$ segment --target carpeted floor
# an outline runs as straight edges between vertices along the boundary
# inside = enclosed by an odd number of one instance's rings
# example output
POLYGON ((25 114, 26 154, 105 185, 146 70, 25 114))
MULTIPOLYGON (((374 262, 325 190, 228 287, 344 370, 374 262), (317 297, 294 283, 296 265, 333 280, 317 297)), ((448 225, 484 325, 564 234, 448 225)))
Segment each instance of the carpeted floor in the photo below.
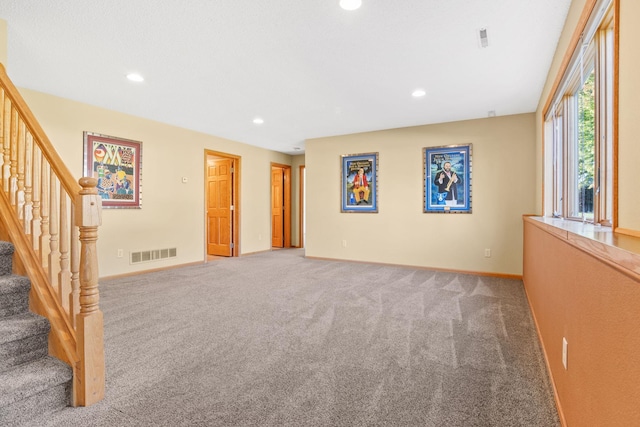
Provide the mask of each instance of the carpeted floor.
POLYGON ((201 265, 101 282, 101 307, 104 313, 107 378, 106 399, 90 408, 68 408, 35 422, 39 426, 543 426, 559 426, 550 386, 521 281, 377 265, 305 259, 303 250, 283 250, 236 258, 223 259, 201 265))

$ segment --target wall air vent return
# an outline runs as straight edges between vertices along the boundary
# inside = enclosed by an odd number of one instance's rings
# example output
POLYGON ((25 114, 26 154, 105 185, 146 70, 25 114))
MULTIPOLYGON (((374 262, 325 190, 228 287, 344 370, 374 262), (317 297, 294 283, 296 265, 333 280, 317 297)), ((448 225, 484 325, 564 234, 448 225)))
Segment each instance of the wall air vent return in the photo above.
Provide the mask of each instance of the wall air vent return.
POLYGON ((168 258, 172 258, 177 256, 177 248, 168 248, 166 249, 161 249, 132 252, 130 254, 130 264, 134 264, 142 262, 146 262, 160 260, 168 258))

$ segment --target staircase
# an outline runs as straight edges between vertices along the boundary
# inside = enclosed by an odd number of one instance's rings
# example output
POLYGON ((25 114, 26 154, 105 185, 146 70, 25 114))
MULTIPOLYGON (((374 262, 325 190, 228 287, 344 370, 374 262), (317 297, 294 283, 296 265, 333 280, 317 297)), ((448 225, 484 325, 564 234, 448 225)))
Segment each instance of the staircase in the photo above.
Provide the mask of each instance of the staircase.
POLYGON ((6 242, 0 242, 0 426, 19 426, 42 414, 67 406, 69 402, 72 380, 72 369, 66 364, 48 355, 48 337, 50 326, 46 318, 30 312, 28 307, 29 301, 30 282, 28 278, 11 274, 12 268, 13 245, 6 242))
POLYGON ((39 416, 62 406, 89 406, 103 399, 105 380, 104 370, 103 319, 99 306, 97 241, 101 215, 101 200, 96 190, 97 178, 83 177, 76 181, 0 63, 0 426, 20 425, 36 412, 39 416))

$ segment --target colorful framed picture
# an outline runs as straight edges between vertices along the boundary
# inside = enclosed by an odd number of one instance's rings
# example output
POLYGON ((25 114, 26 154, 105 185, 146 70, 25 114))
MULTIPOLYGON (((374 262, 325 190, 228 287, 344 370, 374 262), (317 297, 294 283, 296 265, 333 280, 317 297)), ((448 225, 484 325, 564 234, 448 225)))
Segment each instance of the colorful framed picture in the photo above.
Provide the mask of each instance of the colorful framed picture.
POLYGON ((341 212, 350 213, 356 212, 371 213, 378 213, 378 153, 368 153, 364 154, 341 155, 341 212))
POLYGON ((84 174, 88 177, 93 177, 98 180, 97 189, 102 201, 102 207, 107 208, 141 208, 141 186, 142 142, 108 136, 84 131, 84 174))
POLYGON ((472 213, 472 144, 459 145, 432 147, 424 148, 424 213, 472 213))

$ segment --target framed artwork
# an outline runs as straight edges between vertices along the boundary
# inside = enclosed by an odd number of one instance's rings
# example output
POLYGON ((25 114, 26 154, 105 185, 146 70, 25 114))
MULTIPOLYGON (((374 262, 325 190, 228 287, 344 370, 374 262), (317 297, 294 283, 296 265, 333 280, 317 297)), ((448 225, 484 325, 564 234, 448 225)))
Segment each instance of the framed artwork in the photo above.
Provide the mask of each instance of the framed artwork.
POLYGON ((372 213, 378 213, 378 153, 368 153, 364 154, 341 155, 341 212, 351 213, 355 212, 372 213))
POLYGON ((85 176, 97 178, 98 182, 97 187, 98 193, 102 199, 102 207, 107 208, 141 208, 141 187, 142 143, 140 142, 88 132, 84 132, 84 172, 85 176))
POLYGON ((424 174, 424 213, 471 213, 472 189, 472 144, 446 146, 423 148, 424 174))

